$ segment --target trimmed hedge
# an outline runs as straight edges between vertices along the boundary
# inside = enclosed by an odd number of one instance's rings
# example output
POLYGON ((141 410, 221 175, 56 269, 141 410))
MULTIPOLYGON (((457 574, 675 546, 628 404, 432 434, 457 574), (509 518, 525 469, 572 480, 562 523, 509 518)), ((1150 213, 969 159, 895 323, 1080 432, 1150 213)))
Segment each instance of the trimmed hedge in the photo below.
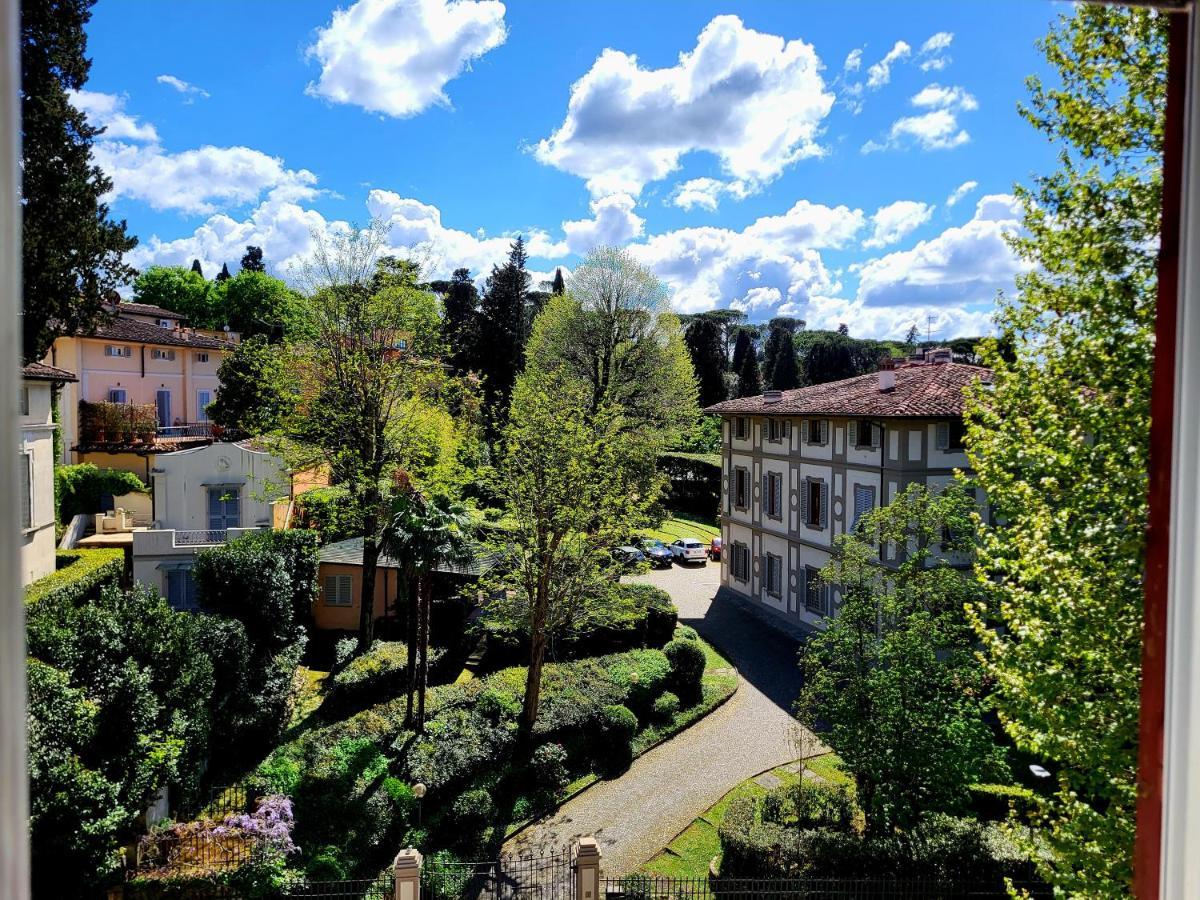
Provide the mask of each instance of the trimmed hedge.
POLYGON ((993 784, 974 784, 970 786, 971 802, 971 811, 981 819, 988 821, 1002 821, 1008 819, 1012 812, 1020 819, 1024 819, 1034 804, 1034 792, 1028 788, 1015 785, 993 784))
POLYGON ((62 550, 56 552, 56 571, 29 584, 24 591, 25 604, 31 605, 49 598, 76 605, 97 597, 104 586, 118 583, 124 572, 124 551, 118 548, 62 550))
MULTIPOLYGON (((551 642, 551 655, 555 660, 564 661, 615 653, 642 647, 661 648, 671 640, 676 627, 677 611, 668 593, 652 585, 639 583, 616 583, 607 587, 607 595, 584 604, 584 612, 551 642)), ((486 668, 492 670, 526 663, 529 657, 529 638, 525 623, 485 615, 481 627, 487 638, 486 668)))
POLYGON ((684 638, 676 638, 665 645, 664 652, 670 665, 670 677, 671 683, 680 700, 690 706, 698 702, 702 697, 702 680, 706 662, 704 650, 697 641, 684 638))
POLYGON ((638 719, 628 707, 618 704, 604 707, 599 718, 598 739, 596 749, 596 760, 601 770, 608 774, 616 774, 625 770, 632 761, 632 740, 638 729, 638 719))
POLYGON ((103 495, 117 496, 132 492, 148 493, 148 487, 134 473, 108 468, 101 468, 89 463, 58 466, 54 472, 55 483, 56 513, 60 524, 68 524, 76 514, 100 513, 100 500, 103 495))
MULTIPOLYGON (((351 659, 331 677, 329 690, 321 708, 324 715, 343 715, 405 694, 408 672, 407 662, 408 650, 406 643, 376 640, 367 652, 351 659)), ((430 648, 429 655, 430 682, 434 683, 444 677, 443 664, 447 657, 445 650, 438 648, 430 648)))

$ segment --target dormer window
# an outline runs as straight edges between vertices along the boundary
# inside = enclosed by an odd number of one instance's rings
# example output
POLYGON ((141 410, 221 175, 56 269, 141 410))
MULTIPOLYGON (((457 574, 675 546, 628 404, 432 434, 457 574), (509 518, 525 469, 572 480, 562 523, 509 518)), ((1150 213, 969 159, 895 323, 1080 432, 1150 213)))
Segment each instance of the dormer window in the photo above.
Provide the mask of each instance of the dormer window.
POLYGON ((174 325, 172 320, 168 319, 164 319, 160 318, 158 322, 159 327, 166 329, 173 329, 174 325))

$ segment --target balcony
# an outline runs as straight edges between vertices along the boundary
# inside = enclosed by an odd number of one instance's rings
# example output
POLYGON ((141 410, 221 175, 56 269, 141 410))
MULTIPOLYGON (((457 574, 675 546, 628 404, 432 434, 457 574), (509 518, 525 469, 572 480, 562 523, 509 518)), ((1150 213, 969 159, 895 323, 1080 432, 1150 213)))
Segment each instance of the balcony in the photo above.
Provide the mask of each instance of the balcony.
POLYGON ((149 557, 164 557, 182 554, 191 554, 200 549, 221 545, 242 535, 260 530, 260 527, 233 527, 226 529, 188 529, 138 528, 133 531, 133 555, 135 559, 149 557))
POLYGON ((154 404, 139 404, 81 401, 79 405, 79 423, 78 446, 91 448, 143 450, 154 449, 172 449, 211 442, 222 437, 222 429, 210 422, 182 423, 166 426, 159 426, 157 412, 154 404))

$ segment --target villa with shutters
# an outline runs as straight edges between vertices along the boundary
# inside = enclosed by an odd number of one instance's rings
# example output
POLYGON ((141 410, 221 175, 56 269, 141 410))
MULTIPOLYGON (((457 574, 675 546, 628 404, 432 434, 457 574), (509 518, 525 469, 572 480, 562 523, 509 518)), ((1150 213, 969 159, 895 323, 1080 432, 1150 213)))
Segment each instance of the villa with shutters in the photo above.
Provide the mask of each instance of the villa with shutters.
MULTIPOLYGON (((879 372, 835 382, 722 402, 705 411, 722 417, 721 585, 771 614, 767 617, 790 629, 803 631, 817 628, 840 607, 839 590, 818 585, 817 574, 831 559, 835 538, 853 529, 863 513, 889 502, 913 482, 934 488, 948 483, 969 464, 963 445, 964 389, 974 381, 990 381, 990 370, 953 361, 949 349, 936 349, 914 358, 885 360, 879 372)), ((880 563, 895 565, 897 549, 884 546, 880 563)), ((968 565, 971 560, 950 558, 950 563, 968 565)), ((977 498, 986 517, 986 502, 977 498)))

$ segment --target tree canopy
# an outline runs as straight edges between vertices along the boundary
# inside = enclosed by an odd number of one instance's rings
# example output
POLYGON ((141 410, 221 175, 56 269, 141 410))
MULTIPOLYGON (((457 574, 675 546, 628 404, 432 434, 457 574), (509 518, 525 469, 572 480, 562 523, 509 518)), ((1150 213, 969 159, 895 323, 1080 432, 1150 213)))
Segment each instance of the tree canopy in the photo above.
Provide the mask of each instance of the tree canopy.
POLYGON ((704 408, 726 399, 724 341, 720 326, 711 319, 696 317, 688 325, 684 333, 684 338, 697 380, 699 407, 704 408))

